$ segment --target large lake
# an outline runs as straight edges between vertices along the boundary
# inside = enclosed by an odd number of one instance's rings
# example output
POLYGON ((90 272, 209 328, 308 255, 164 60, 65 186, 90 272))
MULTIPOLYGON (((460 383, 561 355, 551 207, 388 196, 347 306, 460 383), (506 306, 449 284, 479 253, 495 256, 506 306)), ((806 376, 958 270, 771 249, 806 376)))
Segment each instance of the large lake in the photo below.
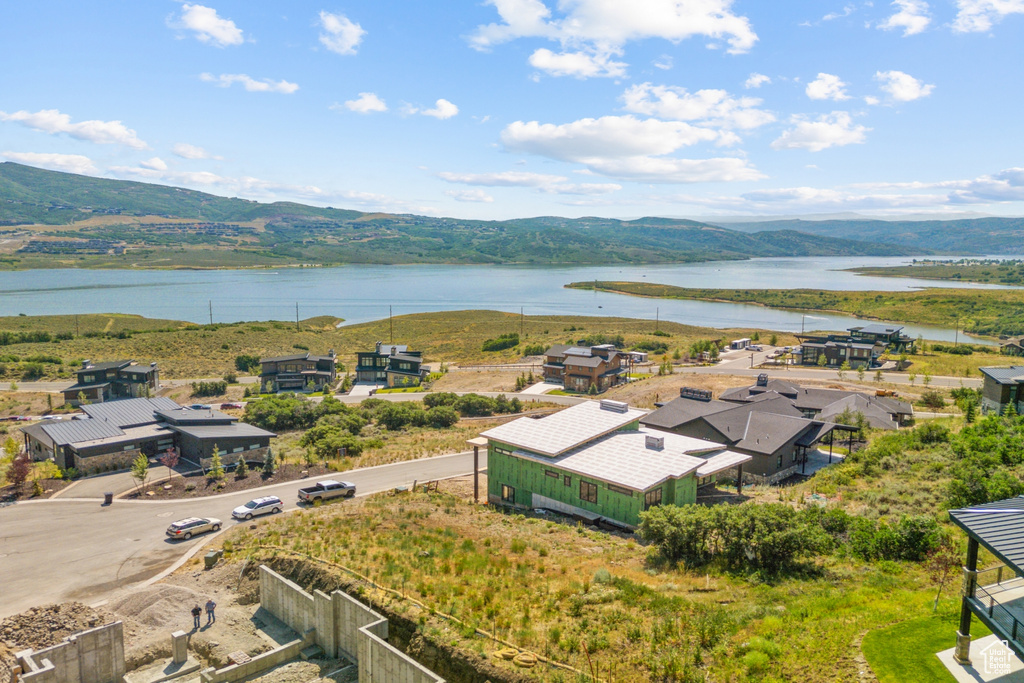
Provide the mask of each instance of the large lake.
MULTIPOLYGON (((863 266, 900 265, 910 262, 911 258, 841 258, 805 257, 668 265, 579 267, 459 266, 438 265, 391 266, 359 265, 337 267, 207 271, 119 270, 38 270, 0 273, 0 316, 114 312, 209 323, 211 303, 214 322, 275 319, 294 320, 296 303, 302 318, 325 314, 341 317, 349 324, 385 318, 390 305, 395 315, 442 310, 489 309, 537 315, 548 314, 653 318, 715 328, 748 327, 794 332, 804 329, 841 330, 859 323, 856 319, 837 315, 815 316, 748 305, 691 301, 655 300, 563 288, 568 282, 594 280, 644 281, 688 287, 737 288, 797 288, 890 291, 947 286, 938 281, 857 276, 842 269, 863 266)), ((906 326, 908 335, 953 341, 952 320, 949 329, 906 326)))

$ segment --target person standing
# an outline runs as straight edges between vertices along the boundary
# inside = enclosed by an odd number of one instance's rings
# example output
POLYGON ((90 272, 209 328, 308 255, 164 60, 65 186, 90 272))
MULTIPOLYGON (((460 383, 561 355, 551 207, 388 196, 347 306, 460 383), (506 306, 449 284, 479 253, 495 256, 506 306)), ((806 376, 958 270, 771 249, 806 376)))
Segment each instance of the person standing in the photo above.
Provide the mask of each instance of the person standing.
POLYGON ((211 597, 206 603, 205 606, 207 618, 207 625, 213 624, 216 620, 215 613, 216 604, 211 597))
POLYGON ((202 610, 197 602, 190 612, 194 621, 194 625, 193 629, 197 631, 200 627, 200 619, 202 612, 202 610))

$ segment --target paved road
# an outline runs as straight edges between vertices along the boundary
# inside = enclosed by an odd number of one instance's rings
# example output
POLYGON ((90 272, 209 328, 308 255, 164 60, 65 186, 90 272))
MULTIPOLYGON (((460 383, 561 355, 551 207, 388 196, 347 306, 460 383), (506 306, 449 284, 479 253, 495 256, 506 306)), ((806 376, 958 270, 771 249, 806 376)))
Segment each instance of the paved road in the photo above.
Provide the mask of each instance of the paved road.
MULTIPOLYGON (((296 492, 302 483, 292 482, 251 491, 199 499, 170 501, 116 501, 109 507, 100 506, 100 499, 61 499, 26 502, 0 508, 0 565, 3 577, 0 592, 0 618, 46 603, 73 600, 91 603, 108 598, 119 590, 158 575, 195 546, 204 542, 204 536, 188 541, 165 541, 164 530, 172 521, 191 516, 212 516, 222 519, 228 527, 234 524, 229 515, 233 508, 258 495, 279 495, 289 509, 295 509, 296 492)), ((472 452, 468 452, 346 472, 343 477, 357 484, 359 496, 409 485, 415 480, 424 481, 468 474, 472 471, 472 452)), ((481 453, 481 470, 486 468, 486 453, 481 453)))

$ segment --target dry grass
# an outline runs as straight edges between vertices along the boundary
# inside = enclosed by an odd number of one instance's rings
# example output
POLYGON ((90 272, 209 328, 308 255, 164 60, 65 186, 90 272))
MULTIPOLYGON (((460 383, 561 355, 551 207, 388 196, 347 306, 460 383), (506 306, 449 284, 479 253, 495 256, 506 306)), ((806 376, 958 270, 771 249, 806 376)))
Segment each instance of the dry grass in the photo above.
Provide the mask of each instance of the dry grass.
POLYGON ((469 370, 459 369, 450 371, 432 383, 431 390, 442 392, 506 392, 511 393, 515 391, 515 383, 518 377, 528 371, 518 370, 469 370))

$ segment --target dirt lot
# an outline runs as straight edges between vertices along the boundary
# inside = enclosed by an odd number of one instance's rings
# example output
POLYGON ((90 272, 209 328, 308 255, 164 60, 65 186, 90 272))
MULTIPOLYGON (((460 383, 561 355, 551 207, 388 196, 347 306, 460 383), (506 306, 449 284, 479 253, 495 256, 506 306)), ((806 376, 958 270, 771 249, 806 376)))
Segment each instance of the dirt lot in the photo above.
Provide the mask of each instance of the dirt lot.
MULTIPOLYGON (((510 393, 514 392, 516 379, 522 374, 527 374, 520 370, 464 370, 460 369, 450 371, 432 383, 431 390, 436 391, 464 392, 483 391, 506 392, 510 393)), ((537 372, 534 377, 538 377, 537 372)))

